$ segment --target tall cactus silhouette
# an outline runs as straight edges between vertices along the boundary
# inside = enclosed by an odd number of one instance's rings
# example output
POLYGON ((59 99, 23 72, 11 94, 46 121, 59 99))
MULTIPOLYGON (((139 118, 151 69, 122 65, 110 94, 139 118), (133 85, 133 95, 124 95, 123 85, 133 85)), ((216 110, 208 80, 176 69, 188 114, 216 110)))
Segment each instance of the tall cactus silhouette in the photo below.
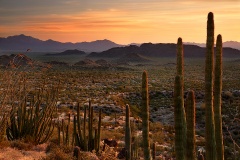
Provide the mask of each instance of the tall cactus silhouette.
POLYGON ((184 73, 183 69, 184 71, 183 66, 183 47, 182 38, 179 37, 178 39, 177 46, 177 75, 179 75, 183 76, 183 71, 184 73))
POLYGON ((174 116, 175 126, 174 124, 175 130, 175 146, 176 160, 185 160, 186 146, 186 120, 184 106, 183 87, 183 81, 182 76, 178 75, 175 77, 174 92, 174 116))
POLYGON ((195 136, 195 96, 194 91, 189 91, 186 102, 186 112, 187 130, 187 135, 186 152, 186 159, 189 160, 194 160, 196 159, 196 155, 195 136))
POLYGON ((183 87, 184 89, 183 80, 183 69, 184 71, 183 62, 183 47, 182 38, 179 37, 178 39, 177 46, 177 68, 176 66, 177 71, 177 75, 175 79, 174 90, 174 109, 175 129, 175 146, 176 156, 177 160, 184 160, 186 151, 185 149, 186 145, 186 120, 185 113, 184 104, 183 87))
POLYGON ((224 148, 223 144, 222 127, 221 106, 221 101, 222 83, 222 36, 220 35, 217 36, 216 50, 215 69, 214 88, 214 111, 215 129, 216 146, 217 158, 219 160, 224 160, 224 148))
POLYGON ((205 102, 206 110, 205 108, 206 120, 205 132, 206 148, 206 160, 215 160, 216 158, 216 153, 215 134, 214 116, 213 107, 213 67, 214 47, 214 17, 212 12, 211 11, 208 15, 207 28, 207 37, 206 50, 205 71, 205 102))
POLYGON ((129 105, 126 105, 126 119, 125 128, 126 126, 125 131, 125 147, 127 152, 125 153, 127 153, 126 158, 126 160, 130 160, 131 158, 131 134, 130 119, 130 109, 129 105))
POLYGON ((144 160, 151 160, 150 148, 149 135, 149 102, 148 85, 148 80, 147 73, 145 70, 142 75, 142 110, 141 114, 142 118, 142 128, 143 142, 144 156, 144 160))

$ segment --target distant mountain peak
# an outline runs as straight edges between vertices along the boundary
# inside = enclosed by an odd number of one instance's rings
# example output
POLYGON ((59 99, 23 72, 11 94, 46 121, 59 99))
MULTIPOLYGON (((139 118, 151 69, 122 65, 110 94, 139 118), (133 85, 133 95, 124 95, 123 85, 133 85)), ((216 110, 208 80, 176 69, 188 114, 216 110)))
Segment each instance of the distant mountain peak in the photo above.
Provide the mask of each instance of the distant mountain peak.
POLYGON ((34 37, 28 36, 27 36, 24 34, 21 34, 17 35, 9 36, 6 38, 32 38, 34 37))

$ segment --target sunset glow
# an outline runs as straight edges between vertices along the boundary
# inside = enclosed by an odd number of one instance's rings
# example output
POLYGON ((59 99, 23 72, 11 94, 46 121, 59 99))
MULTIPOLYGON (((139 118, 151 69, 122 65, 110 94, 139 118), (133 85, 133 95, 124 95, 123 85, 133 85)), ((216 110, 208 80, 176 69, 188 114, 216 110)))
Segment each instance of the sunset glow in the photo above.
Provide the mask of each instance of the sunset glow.
POLYGON ((113 1, 107 0, 103 1, 89 0, 85 2, 82 0, 50 0, 52 1, 44 0, 40 2, 28 0, 10 0, 6 1, 0 0, 0 37, 5 37, 19 34, 23 34, 35 37, 44 40, 51 39, 63 42, 72 42, 91 41, 99 39, 108 39, 121 44, 149 42, 155 43, 160 42, 164 43, 168 42, 175 43, 178 37, 182 37, 185 42, 196 42, 205 43, 206 37, 206 21, 208 12, 213 12, 215 21, 215 34, 221 33, 223 37, 223 41, 240 41, 240 36, 239 32, 240 26, 240 1, 236 0, 225 0, 210 2, 202 0, 197 0, 193 1, 187 0, 179 1, 181 0, 140 0, 136 1, 118 0, 113 1))

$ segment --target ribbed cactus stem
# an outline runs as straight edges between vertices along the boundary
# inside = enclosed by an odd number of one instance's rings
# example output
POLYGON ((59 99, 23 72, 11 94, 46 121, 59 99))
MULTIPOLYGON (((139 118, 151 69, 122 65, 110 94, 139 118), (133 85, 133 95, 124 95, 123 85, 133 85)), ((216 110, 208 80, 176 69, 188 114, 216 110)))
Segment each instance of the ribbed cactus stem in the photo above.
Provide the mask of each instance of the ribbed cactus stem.
POLYGON ((62 135, 63 143, 65 143, 65 126, 64 119, 62 119, 62 127, 61 125, 62 129, 61 127, 62 131, 62 135))
POLYGON ((98 129, 96 127, 94 130, 94 135, 93 142, 94 140, 93 147, 95 150, 96 152, 98 148, 97 145, 98 141, 97 136, 98 138, 97 134, 98 136, 98 129))
POLYGON ((153 143, 152 150, 152 156, 153 160, 157 159, 156 158, 156 143, 153 143))
POLYGON ((101 123, 102 123, 101 119, 102 109, 99 110, 99 115, 98 126, 98 130, 97 141, 98 139, 97 146, 97 152, 101 151, 100 150, 101 134, 101 123))
POLYGON ((189 160, 194 160, 196 159, 196 155, 195 136, 195 96, 194 91, 189 91, 186 102, 186 112, 187 130, 187 137, 186 154, 186 159, 189 160))
POLYGON ((81 127, 81 123, 80 110, 80 106, 78 102, 77 107, 77 130, 79 135, 80 141, 81 143, 83 138, 82 136, 81 127))
POLYGON ((88 129, 89 127, 88 132, 89 130, 88 137, 88 150, 91 151, 92 147, 92 136, 93 138, 92 134, 93 133, 92 130, 93 125, 92 127, 93 118, 92 115, 93 117, 92 113, 94 113, 92 111, 91 100, 89 100, 89 112, 88 117, 89 115, 88 120, 88 129))
POLYGON ((60 135, 61 131, 61 127, 59 125, 58 128, 58 145, 62 144, 61 143, 61 133, 60 135))
POLYGON ((126 159, 127 160, 131 160, 131 134, 130 119, 130 109, 129 105, 126 105, 126 114, 125 129, 125 148, 127 152, 126 159))
POLYGON ((216 155, 216 151, 215 132, 214 118, 213 103, 213 68, 214 48, 214 17, 212 12, 211 11, 208 15, 207 28, 207 37, 206 50, 205 71, 205 106, 206 122, 205 131, 206 151, 206 160, 213 160, 217 159, 216 155))
POLYGON ((214 88, 214 111, 215 129, 216 145, 217 159, 220 160, 224 160, 224 151, 223 138, 222 125, 221 106, 221 101, 222 83, 222 36, 220 35, 217 36, 216 50, 215 69, 214 88))
POLYGON ((151 160, 150 148, 149 135, 149 101, 148 84, 148 80, 147 73, 145 70, 142 75, 142 110, 141 114, 142 118, 142 128, 143 144, 144 156, 144 160, 151 160))
POLYGON ((69 145, 69 125, 66 125, 66 132, 65 145, 69 145))
POLYGON ((182 38, 179 37, 178 39, 177 46, 177 75, 179 75, 183 76, 184 71, 183 70, 183 45, 182 38))
POLYGON ((83 141, 84 145, 83 143, 84 147, 84 150, 87 150, 87 146, 86 133, 86 116, 87 112, 87 108, 85 105, 84 110, 84 116, 83 129, 83 141))
POLYGON ((73 139, 75 143, 75 146, 79 146, 77 136, 77 122, 76 117, 74 114, 73 121, 73 139))
POLYGON ((177 75, 175 78, 174 91, 174 118, 175 126, 174 124, 175 130, 175 146, 176 160, 184 160, 186 159, 185 155, 186 151, 186 122, 184 106, 183 83, 182 76, 177 75))

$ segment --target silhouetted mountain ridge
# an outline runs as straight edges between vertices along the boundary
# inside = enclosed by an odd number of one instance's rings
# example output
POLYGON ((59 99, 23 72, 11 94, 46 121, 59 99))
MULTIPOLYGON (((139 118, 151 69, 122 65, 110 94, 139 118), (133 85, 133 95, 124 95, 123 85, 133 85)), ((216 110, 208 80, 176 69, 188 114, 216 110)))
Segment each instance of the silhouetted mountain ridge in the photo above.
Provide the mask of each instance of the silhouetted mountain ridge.
POLYGON ((55 41, 51 39, 45 41, 35 38, 21 34, 22 35, 10 36, 6 38, 0 38, 0 50, 11 51, 25 51, 30 48, 33 51, 44 51, 42 52, 49 51, 55 51, 60 52, 66 50, 77 49, 81 50, 85 52, 100 52, 114 47, 118 47, 123 46, 118 44, 117 44, 109 40, 103 39, 105 40, 98 40, 90 42, 86 42, 70 43, 71 42, 64 43, 56 41, 55 41))
MULTIPOLYGON (((131 45, 129 46, 112 48, 106 51, 100 52, 98 53, 94 52, 88 55, 88 57, 92 57, 111 58, 119 58, 125 55, 136 54, 146 57, 175 57, 176 55, 176 44, 170 43, 165 44, 161 43, 157 44, 147 43, 145 43, 139 46, 131 45)), ((206 50, 205 48, 194 45, 184 45, 184 57, 204 57, 205 55, 206 50)), ((240 57, 240 50, 235 49, 227 47, 223 48, 223 57, 230 57, 234 58, 236 57, 240 57)))
MULTIPOLYGON (((223 42, 223 47, 228 47, 240 50, 240 42, 234 41, 225 41, 227 42, 223 42)), ((200 43, 190 42, 186 42, 183 44, 196 45, 201 47, 205 47, 207 45, 204 43, 200 43)))

